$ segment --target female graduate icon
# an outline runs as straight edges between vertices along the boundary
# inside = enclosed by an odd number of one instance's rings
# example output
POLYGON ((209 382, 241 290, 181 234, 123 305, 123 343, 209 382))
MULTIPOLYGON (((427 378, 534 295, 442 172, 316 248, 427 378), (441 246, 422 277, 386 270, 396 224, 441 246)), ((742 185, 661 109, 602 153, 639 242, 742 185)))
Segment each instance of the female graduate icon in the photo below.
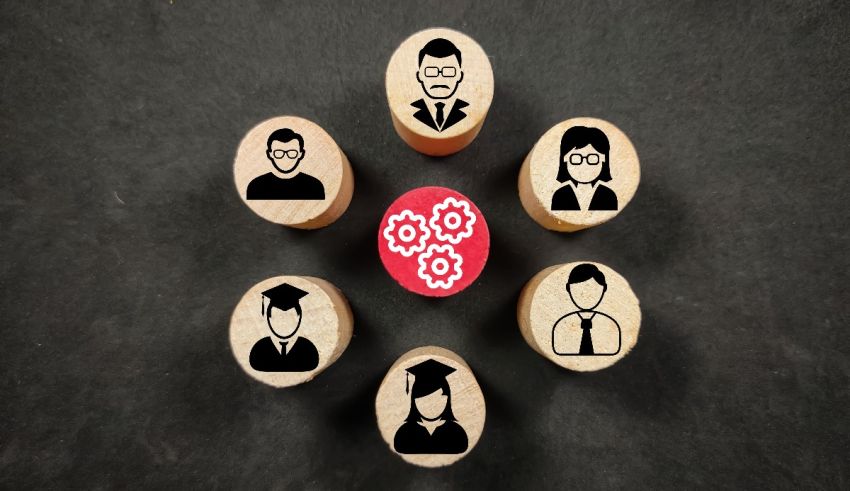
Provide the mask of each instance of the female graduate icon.
POLYGON ((405 454, 457 454, 465 452, 469 446, 466 432, 457 422, 452 412, 450 388, 446 377, 457 370, 433 359, 429 359, 406 369, 409 384, 409 374, 414 376, 413 387, 406 387, 406 392, 410 392, 411 401, 409 414, 394 436, 394 448, 397 452, 405 454))
POLYGON ((302 312, 299 300, 309 293, 287 283, 283 283, 262 293, 262 313, 270 330, 270 335, 257 341, 250 352, 249 361, 251 367, 257 371, 270 372, 306 372, 317 368, 319 359, 316 347, 310 340, 298 334, 302 319, 302 312), (265 298, 269 299, 267 307, 265 303, 265 298))

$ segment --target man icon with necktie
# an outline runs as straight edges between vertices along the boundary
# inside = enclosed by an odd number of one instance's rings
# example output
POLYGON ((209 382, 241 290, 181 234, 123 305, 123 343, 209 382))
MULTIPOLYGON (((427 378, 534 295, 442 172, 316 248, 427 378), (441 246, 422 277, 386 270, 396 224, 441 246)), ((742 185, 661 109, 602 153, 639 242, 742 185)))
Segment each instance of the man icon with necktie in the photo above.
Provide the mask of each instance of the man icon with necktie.
POLYGON ((453 126, 468 116, 461 110, 470 105, 456 96, 456 91, 464 76, 461 66, 462 55, 459 49, 449 40, 442 38, 437 38, 430 41, 419 51, 416 77, 428 99, 419 99, 410 105, 418 110, 412 115, 418 120, 435 130, 441 132, 453 126))
POLYGON ((553 326, 552 337, 552 349, 555 354, 563 356, 615 356, 621 349, 621 331, 619 325, 611 316, 596 310, 602 300, 607 289, 605 276, 595 265, 586 263, 574 267, 569 275, 566 288, 571 301, 578 309, 559 318, 553 326))
POLYGON ((250 366, 257 371, 270 372, 306 372, 317 368, 319 359, 316 347, 310 340, 298 334, 302 319, 302 311, 299 300, 309 293, 287 283, 283 283, 262 293, 261 313, 265 320, 271 335, 261 339, 254 344, 249 357, 250 366), (264 304, 268 297, 268 306, 264 304))

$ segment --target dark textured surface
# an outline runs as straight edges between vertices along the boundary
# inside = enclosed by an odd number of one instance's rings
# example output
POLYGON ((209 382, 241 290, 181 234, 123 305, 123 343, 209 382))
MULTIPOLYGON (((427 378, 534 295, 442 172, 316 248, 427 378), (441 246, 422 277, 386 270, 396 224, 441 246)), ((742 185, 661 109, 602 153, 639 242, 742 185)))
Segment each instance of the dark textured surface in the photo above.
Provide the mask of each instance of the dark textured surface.
POLYGON ((773 2, 759 7, 741 2, 546 2, 347 5, 337 2, 285 5, 270 1, 221 3, 175 2, 4 2, 0 8, 0 151, 3 157, 0 202, 0 326, 0 488, 42 487, 405 488, 634 488, 847 488, 850 391, 848 273, 850 13, 847 2, 773 2), (434 24, 457 28, 477 39, 491 57, 496 81, 495 99, 480 137, 465 151, 444 159, 425 158, 405 146, 391 127, 382 81, 391 52, 409 34, 434 24), (247 378, 230 355, 227 332, 231 309, 251 284, 282 273, 321 276, 340 286, 354 306, 356 336, 342 358, 312 383, 289 390, 274 390, 247 378), (547 232, 528 219, 515 194, 519 163, 538 137, 553 124, 576 114, 612 120, 631 137, 641 158, 643 180, 629 208, 608 224, 572 235, 547 232), (642 302, 644 320, 637 348, 619 364, 596 374, 572 375, 532 352, 519 335, 513 312, 523 282, 545 266, 580 259, 603 261, 628 278, 642 302), (298 114, 322 124, 345 150, 357 172, 352 207, 336 224, 315 232, 291 231, 263 221, 242 204, 232 183, 232 158, 240 138, 254 123, 279 114, 298 114), (488 404, 485 432, 475 451, 451 468, 424 471, 405 464, 388 450, 374 425, 374 394, 387 368, 404 351, 424 344, 439 344, 464 356, 479 378, 488 404), (439 301, 406 294, 383 270, 376 251, 376 228, 388 203, 409 188, 431 184, 451 186, 472 198, 487 217, 492 235, 491 259, 477 283, 459 295, 439 301))

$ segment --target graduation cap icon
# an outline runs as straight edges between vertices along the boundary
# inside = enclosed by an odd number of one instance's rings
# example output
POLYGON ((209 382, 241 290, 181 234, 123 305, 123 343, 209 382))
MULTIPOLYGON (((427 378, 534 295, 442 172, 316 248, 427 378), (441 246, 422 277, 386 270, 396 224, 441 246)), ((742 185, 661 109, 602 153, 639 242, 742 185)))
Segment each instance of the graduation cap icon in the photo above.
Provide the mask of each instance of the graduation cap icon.
POLYGON ((469 441, 465 430, 457 421, 451 409, 451 389, 446 377, 458 370, 434 359, 428 359, 422 362, 405 369, 409 385, 409 376, 414 375, 413 387, 408 387, 410 394, 410 409, 408 415, 393 437, 393 449, 400 454, 460 454, 468 449, 469 441), (446 399, 434 398, 420 407, 419 398, 438 393, 439 390, 446 399), (442 422, 428 429, 428 425, 440 420, 442 422))
POLYGON ((282 284, 262 292, 262 314, 268 316, 273 306, 284 311, 294 308, 299 316, 302 314, 299 300, 309 293, 287 283, 282 284), (268 307, 265 306, 265 298, 269 299, 268 307))
POLYGON ((456 369, 433 359, 429 359, 406 369, 406 393, 410 393, 409 376, 413 375, 416 389, 416 393, 423 395, 430 394, 445 384, 446 377, 456 371, 456 369))

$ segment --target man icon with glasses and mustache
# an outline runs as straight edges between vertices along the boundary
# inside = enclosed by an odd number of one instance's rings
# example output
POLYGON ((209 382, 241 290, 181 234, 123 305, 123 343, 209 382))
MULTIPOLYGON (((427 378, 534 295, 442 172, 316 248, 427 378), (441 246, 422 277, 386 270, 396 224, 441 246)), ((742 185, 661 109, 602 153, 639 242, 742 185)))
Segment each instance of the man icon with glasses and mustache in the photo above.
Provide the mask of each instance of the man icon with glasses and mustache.
POLYGON ((605 210, 618 210, 617 196, 613 190, 601 183, 612 181, 609 158, 610 144, 605 134, 597 128, 580 126, 575 126, 568 129, 562 136, 559 155, 559 170, 556 178, 558 182, 568 182, 553 194, 551 209, 555 211, 605 210))
POLYGON ((272 165, 272 171, 252 179, 247 189, 247 200, 325 200, 325 192, 321 181, 314 177, 298 171, 299 165, 305 155, 304 142, 301 135, 288 128, 275 130, 268 138, 266 155, 272 165))
POLYGON ((420 51, 418 57, 418 69, 416 77, 428 99, 419 99, 410 105, 419 110, 412 115, 418 120, 435 130, 441 132, 455 125, 467 116, 462 110, 470 104, 455 96, 458 87, 463 78, 463 72, 461 68, 461 51, 451 42, 442 38, 436 38, 427 43, 420 51))

